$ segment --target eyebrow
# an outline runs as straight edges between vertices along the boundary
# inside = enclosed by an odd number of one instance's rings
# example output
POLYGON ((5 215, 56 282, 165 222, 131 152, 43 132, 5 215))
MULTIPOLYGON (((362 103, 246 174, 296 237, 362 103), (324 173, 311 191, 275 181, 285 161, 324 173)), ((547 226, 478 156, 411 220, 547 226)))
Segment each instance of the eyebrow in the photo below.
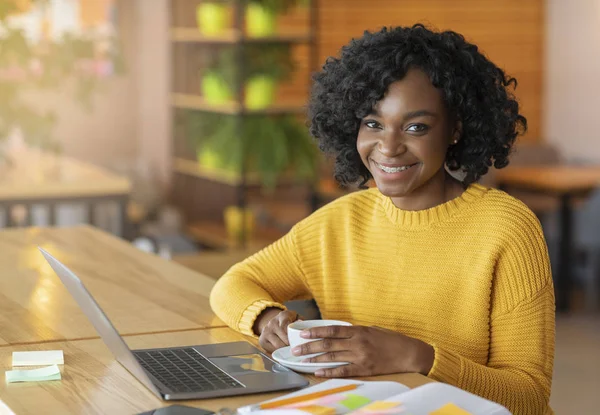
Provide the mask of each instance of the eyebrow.
MULTIPOLYGON (((429 110, 422 109, 420 110, 412 111, 405 114, 404 113, 403 120, 406 121, 415 118, 424 116, 435 117, 438 115, 434 112, 429 111, 429 110)), ((376 117, 381 117, 381 115, 378 109, 377 108, 373 108, 370 113, 369 115, 378 116, 376 117)))

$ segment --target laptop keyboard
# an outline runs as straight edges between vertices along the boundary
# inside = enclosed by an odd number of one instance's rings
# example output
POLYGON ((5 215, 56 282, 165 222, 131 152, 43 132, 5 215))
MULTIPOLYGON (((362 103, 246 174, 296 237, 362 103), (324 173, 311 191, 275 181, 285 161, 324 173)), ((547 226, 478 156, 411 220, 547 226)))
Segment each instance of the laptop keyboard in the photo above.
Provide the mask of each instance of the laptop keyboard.
POLYGON ((144 369, 164 385, 175 393, 211 391, 245 387, 243 385, 221 370, 192 348, 177 348, 171 349, 148 351, 133 351, 135 356, 144 369))

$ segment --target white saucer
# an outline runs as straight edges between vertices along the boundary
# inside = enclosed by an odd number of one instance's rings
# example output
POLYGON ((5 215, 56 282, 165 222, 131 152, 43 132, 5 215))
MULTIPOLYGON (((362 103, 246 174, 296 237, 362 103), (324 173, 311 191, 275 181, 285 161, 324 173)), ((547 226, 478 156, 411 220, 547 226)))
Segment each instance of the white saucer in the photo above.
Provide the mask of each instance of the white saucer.
POLYGON ((307 357, 305 356, 294 356, 291 352, 291 347, 287 346, 276 350, 272 354, 272 358, 279 363, 284 366, 297 372, 306 373, 315 373, 317 370, 322 369, 332 368, 349 364, 348 362, 313 363, 305 363, 301 361, 307 357))

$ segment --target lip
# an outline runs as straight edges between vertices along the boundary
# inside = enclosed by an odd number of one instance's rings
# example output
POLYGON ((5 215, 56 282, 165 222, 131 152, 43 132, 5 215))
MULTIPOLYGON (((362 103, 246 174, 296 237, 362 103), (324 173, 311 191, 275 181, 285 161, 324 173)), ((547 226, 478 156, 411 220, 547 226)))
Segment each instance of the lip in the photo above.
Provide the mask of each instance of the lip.
POLYGON ((394 163, 396 164, 386 163, 379 163, 371 158, 371 161, 374 165, 374 173, 382 180, 389 181, 393 181, 406 179, 412 175, 414 170, 420 163, 418 162, 410 164, 402 164, 394 163), (387 172, 381 169, 378 165, 383 167, 388 168, 409 167, 408 168, 395 172, 387 172))
POLYGON ((398 163, 394 164, 386 163, 379 162, 375 160, 371 160, 375 163, 385 167, 392 168, 403 167, 407 166, 411 167, 418 163, 419 162, 409 163, 401 163, 403 164, 398 163))

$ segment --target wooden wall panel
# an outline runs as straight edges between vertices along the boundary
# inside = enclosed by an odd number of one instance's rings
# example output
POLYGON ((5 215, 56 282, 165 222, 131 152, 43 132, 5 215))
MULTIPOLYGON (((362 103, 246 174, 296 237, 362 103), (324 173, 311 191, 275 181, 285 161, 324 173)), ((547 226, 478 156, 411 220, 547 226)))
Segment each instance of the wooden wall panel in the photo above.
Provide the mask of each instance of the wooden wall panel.
MULTIPOLYGON (((360 37, 365 29, 376 30, 383 26, 411 25, 420 22, 441 30, 450 29, 461 33, 470 41, 477 44, 488 57, 519 82, 516 94, 522 106, 522 111, 529 121, 529 131, 525 138, 529 141, 536 141, 540 139, 542 112, 541 98, 543 69, 544 19, 544 0, 344 0, 319 0, 320 9, 318 50, 321 64, 329 55, 336 55, 341 47, 353 37, 360 37)), ((294 81, 282 87, 282 95, 296 94, 306 97, 306 83, 294 81)), ((283 27, 293 27, 300 24, 299 18, 291 15, 282 18, 283 27)), ((305 67, 296 74, 295 80, 307 75, 305 67)), ((297 53, 297 60, 306 60, 306 54, 297 53)))

